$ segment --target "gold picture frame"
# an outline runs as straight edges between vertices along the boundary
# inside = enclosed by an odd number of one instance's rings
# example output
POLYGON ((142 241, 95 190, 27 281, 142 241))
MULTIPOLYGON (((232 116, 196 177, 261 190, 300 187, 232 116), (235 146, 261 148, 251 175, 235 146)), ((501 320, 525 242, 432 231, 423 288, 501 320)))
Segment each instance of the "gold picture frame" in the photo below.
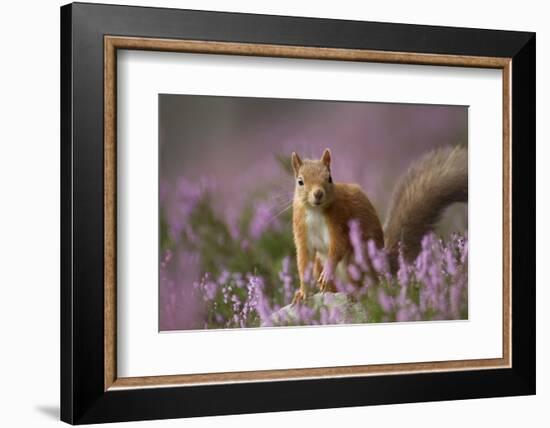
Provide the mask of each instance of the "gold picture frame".
POLYGON ((511 226, 511 68, 511 58, 409 53, 293 46, 147 38, 138 37, 104 36, 104 102, 105 216, 104 302, 105 342, 105 390, 167 386, 175 386, 320 378, 329 378, 467 370, 494 369, 510 367, 511 361, 511 226), (502 69, 502 83, 503 106, 502 117, 503 133, 502 137, 503 151, 503 293, 502 358, 447 361, 292 369, 138 377, 117 377, 116 372, 116 131, 116 79, 117 50, 161 51, 215 55, 238 55, 285 58, 370 62, 502 69))

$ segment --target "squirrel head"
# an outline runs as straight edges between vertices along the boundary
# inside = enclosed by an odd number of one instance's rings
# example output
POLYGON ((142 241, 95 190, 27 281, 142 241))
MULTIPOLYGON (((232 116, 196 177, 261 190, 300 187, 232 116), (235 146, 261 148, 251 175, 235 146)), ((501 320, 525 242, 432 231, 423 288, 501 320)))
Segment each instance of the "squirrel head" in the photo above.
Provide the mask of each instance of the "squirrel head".
POLYGON ((319 160, 301 159, 296 152, 292 152, 292 165, 295 177, 295 193, 294 197, 303 203, 307 207, 320 209, 325 208, 332 203, 334 196, 334 185, 331 174, 331 153, 329 149, 325 149, 319 160))

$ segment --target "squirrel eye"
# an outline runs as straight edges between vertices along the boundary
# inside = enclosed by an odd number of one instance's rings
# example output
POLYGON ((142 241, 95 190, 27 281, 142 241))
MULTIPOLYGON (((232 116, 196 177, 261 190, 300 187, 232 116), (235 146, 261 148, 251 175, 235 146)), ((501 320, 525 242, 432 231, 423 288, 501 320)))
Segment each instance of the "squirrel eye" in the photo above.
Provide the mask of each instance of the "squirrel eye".
POLYGON ((333 176, 329 175, 328 180, 329 183, 333 183, 332 177, 333 176))
POLYGON ((298 180, 298 184, 301 186, 305 185, 304 184, 304 182, 302 178, 299 178, 298 180))

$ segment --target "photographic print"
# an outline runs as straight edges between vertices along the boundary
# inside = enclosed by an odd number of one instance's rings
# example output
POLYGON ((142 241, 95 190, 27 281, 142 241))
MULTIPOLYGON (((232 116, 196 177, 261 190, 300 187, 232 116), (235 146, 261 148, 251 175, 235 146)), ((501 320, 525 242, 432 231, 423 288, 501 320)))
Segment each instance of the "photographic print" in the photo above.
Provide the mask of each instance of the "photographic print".
POLYGON ((468 319, 468 107, 461 106, 159 94, 159 331, 165 331, 455 320, 468 319))
POLYGON ((77 3, 61 7, 60 238, 60 419, 71 424, 115 422, 479 398, 532 395, 536 393, 535 168, 536 35, 529 32, 418 25, 77 3), (474 264, 468 264, 472 239, 474 264))

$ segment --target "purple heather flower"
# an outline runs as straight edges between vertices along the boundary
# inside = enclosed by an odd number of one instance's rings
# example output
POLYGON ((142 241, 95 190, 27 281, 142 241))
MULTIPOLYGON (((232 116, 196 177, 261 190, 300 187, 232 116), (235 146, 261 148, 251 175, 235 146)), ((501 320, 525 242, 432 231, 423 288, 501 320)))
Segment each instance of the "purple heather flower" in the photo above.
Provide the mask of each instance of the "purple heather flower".
POLYGON ((309 283, 312 281, 316 281, 317 279, 318 278, 313 278, 313 264, 309 262, 304 273, 304 282, 309 283))
POLYGON ((374 241, 375 240, 369 240, 367 245, 369 257, 374 268, 377 272, 381 274, 385 274, 389 272, 388 265, 387 255, 383 249, 379 249, 374 241))
POLYGON ((230 272, 228 270, 224 269, 219 276, 217 281, 219 285, 225 285, 230 278, 231 276, 230 272))
POLYGON ((400 248, 398 260, 399 264, 399 268, 397 274, 398 281, 400 285, 404 287, 408 286, 409 282, 409 267, 404 258, 403 253, 401 248, 400 248))
POLYGON ((197 182, 190 181, 185 178, 179 178, 175 184, 171 185, 165 182, 161 183, 161 202, 164 209, 168 227, 168 231, 170 238, 174 241, 178 242, 183 231, 190 242, 197 242, 198 237, 189 222, 189 218, 200 202, 205 199, 214 188, 213 181, 203 178, 197 182))
POLYGON ((411 315, 408 309, 408 308, 403 307, 399 309, 396 314, 396 321, 400 322, 404 322, 412 320, 411 319, 411 315))
POLYGON ((407 296, 407 287, 405 286, 401 286, 399 293, 396 298, 395 301, 398 306, 406 306, 409 302, 409 300, 407 296))
POLYGON ((364 246, 360 224, 359 220, 353 219, 349 221, 349 233, 350 241, 352 245, 355 259, 355 261, 359 266, 364 267, 366 266, 364 251, 364 246))
POLYGON ((456 263, 454 255, 452 250, 449 245, 448 247, 446 247, 444 251, 445 255, 446 267, 447 273, 453 277, 456 273, 456 263))
POLYGON ((283 259, 282 265, 282 269, 279 273, 279 278, 282 282, 283 286, 283 299, 285 304, 289 304, 292 299, 293 295, 293 277, 290 272, 290 257, 288 256, 283 259))
POLYGON ((380 289, 378 293, 378 301, 383 310, 386 314, 392 312, 394 309, 395 304, 394 303, 394 299, 386 294, 383 289, 380 289))
POLYGON ((326 325, 330 323, 329 320, 329 315, 328 311, 326 307, 321 307, 319 313, 319 321, 321 325, 326 325))
POLYGON ((243 276, 240 272, 236 272, 238 273, 233 273, 233 282, 237 288, 242 288, 246 286, 246 282, 243 276))
POLYGON ((341 310, 337 307, 333 306, 329 308, 329 315, 328 319, 330 324, 341 324, 345 322, 346 321, 344 315, 341 310))
POLYGON ((203 312, 202 312, 200 285, 198 267, 198 259, 195 254, 178 250, 166 250, 160 263, 159 281, 160 291, 159 295, 160 315, 160 329, 167 330, 196 328, 202 324, 203 312))
POLYGON ((278 219, 272 214, 272 209, 268 203, 264 202, 260 202, 256 204, 254 214, 251 221, 249 231, 251 238, 255 240, 259 238, 263 233, 267 231, 269 227, 276 228, 279 226, 278 219))
POLYGON ((258 300, 255 309, 263 325, 270 326, 273 324, 271 317, 273 312, 276 311, 270 307, 269 303, 263 293, 259 293, 258 300))
POLYGON ((356 264, 350 263, 348 266, 348 272, 351 279, 356 282, 360 280, 361 278, 361 272, 359 268, 356 264))
POLYGON ((205 298, 208 300, 212 300, 216 297, 217 291, 217 283, 212 281, 206 281, 203 286, 205 294, 205 298))

